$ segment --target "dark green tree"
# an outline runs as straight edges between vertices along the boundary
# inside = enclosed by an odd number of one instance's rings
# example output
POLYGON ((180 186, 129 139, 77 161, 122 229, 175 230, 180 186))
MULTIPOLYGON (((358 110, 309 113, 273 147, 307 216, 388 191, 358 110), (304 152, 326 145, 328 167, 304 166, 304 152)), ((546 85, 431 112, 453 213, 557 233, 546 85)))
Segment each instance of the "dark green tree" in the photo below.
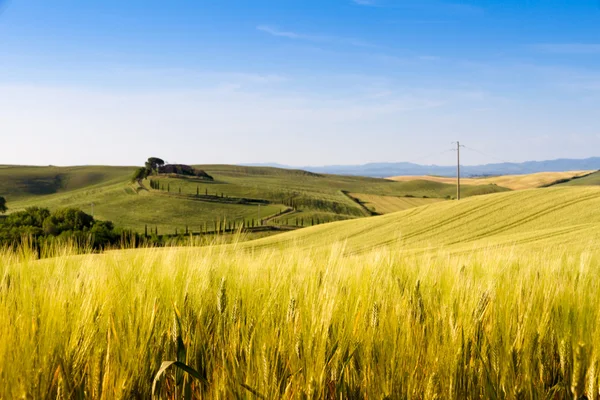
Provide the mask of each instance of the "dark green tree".
POLYGON ((160 167, 165 166, 165 162, 161 159, 156 157, 149 157, 145 164, 145 168, 149 171, 149 174, 153 172, 158 173, 159 166, 160 167))
POLYGON ((0 196, 0 214, 5 214, 8 209, 8 207, 6 205, 6 200, 4 197, 0 196))

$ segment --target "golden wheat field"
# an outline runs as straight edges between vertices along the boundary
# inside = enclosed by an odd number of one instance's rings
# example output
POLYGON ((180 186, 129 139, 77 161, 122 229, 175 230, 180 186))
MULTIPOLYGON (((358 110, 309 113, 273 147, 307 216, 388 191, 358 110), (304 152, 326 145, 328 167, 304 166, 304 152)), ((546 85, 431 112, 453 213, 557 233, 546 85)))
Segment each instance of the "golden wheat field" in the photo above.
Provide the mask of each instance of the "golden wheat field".
POLYGON ((39 260, 28 249, 2 250, 0 262, 0 382, 0 398, 180 399, 278 398, 323 399, 357 398, 464 399, 524 398, 556 399, 599 398, 600 312, 597 299, 600 286, 600 188, 559 188, 505 193, 423 206, 379 217, 328 224, 250 242, 199 247, 137 249, 78 255, 70 246, 57 247, 50 258, 39 260))
POLYGON ((395 196, 376 195, 357 193, 350 193, 349 195, 354 198, 359 200, 364 206, 372 212, 380 214, 386 214, 409 209, 442 201, 442 199, 432 198, 399 197, 395 196))
MULTIPOLYGON (((483 178, 462 178, 461 183, 465 185, 478 185, 493 184, 513 190, 519 190, 537 188, 554 183, 560 180, 585 176, 595 171, 591 170, 587 171, 544 172, 518 175, 504 175, 495 177, 483 178)), ((425 180, 443 183, 455 183, 456 178, 429 176, 398 176, 387 178, 391 180, 402 182, 417 180, 425 180)))

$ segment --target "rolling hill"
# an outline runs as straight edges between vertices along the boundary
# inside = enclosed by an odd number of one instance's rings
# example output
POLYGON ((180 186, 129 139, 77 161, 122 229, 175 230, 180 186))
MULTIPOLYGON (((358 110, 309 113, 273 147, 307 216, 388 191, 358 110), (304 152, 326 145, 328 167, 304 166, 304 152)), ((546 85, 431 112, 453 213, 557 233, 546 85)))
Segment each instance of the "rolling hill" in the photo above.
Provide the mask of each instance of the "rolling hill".
MULTIPOLYGON (((382 216, 330 223, 244 243, 198 247, 145 248, 80 255, 68 246, 56 249, 55 257, 38 260, 34 251, 0 249, 0 318, 1 381, 21 384, 0 386, 0 394, 7 398, 73 397, 96 393, 113 398, 178 398, 186 390, 190 398, 439 398, 572 398, 571 381, 585 381, 572 365, 588 371, 598 366, 598 322, 597 291, 600 281, 600 187, 555 187, 498 193, 455 201, 443 201, 382 216)), ((586 374, 593 377, 591 394, 597 394, 597 374, 586 374)))
POLYGON ((358 193, 349 193, 349 195, 358 201, 373 214, 387 214, 412 208, 435 203, 441 201, 441 199, 431 198, 417 198, 405 197, 387 196, 358 193))
POLYGON ((0 196, 4 196, 11 202, 29 199, 33 197, 67 192, 79 189, 101 187, 125 181, 129 179, 135 168, 131 167, 89 166, 59 167, 15 166, 1 165, 0 170, 0 196))
MULTIPOLYGON (((547 172, 518 175, 505 175, 492 177, 472 178, 461 178, 461 184, 466 186, 475 185, 496 185, 515 190, 531 189, 550 185, 554 183, 575 178, 580 178, 593 173, 592 169, 585 171, 547 172)), ((437 176, 395 176, 388 179, 399 182, 407 182, 417 180, 425 180, 442 183, 452 184, 456 184, 456 178, 437 176)))
MULTIPOLYGON (((143 232, 146 226, 160 233, 184 232, 186 228, 193 231, 209 230, 219 221, 234 221, 238 223, 252 219, 268 219, 267 223, 277 225, 305 226, 324 222, 363 217, 370 214, 345 193, 352 192, 383 196, 402 196, 427 197, 441 199, 454 196, 454 185, 428 181, 394 182, 384 179, 314 174, 306 171, 271 168, 216 165, 197 166, 214 177, 214 181, 171 175, 152 177, 162 190, 152 190, 148 179, 140 185, 130 183, 134 167, 31 167, 5 166, 0 169, 0 196, 5 196, 12 211, 34 206, 51 208, 78 207, 91 214, 93 206, 95 217, 110 220, 119 226, 143 232)), ((508 190, 494 185, 482 185, 466 187, 462 195, 469 196, 508 190)))
POLYGON ((446 248, 454 250, 470 250, 478 248, 513 246, 525 245, 529 248, 543 249, 549 246, 562 246, 582 249, 588 246, 597 247, 600 240, 600 187, 552 187, 544 189, 536 189, 494 194, 485 196, 468 198, 459 202, 442 202, 376 217, 352 221, 343 221, 284 234, 254 242, 251 246, 282 246, 291 244, 311 248, 330 245, 334 242, 344 242, 348 252, 358 252, 389 245, 398 246, 402 250, 417 251, 430 248, 446 248))

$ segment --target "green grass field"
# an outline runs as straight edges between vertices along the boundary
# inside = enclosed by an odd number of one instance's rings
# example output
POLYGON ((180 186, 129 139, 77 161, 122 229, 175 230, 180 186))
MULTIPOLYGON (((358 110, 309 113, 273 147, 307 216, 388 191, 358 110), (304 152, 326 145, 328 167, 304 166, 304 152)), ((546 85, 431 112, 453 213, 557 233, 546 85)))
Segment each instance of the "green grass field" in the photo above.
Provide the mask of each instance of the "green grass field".
POLYGON ((569 180, 567 182, 563 182, 556 185, 557 186, 595 186, 600 185, 600 172, 594 172, 594 173, 587 175, 583 177, 569 180))
POLYGON ((215 246, 111 251, 104 254, 76 255, 67 247, 57 247, 54 258, 39 260, 26 250, 0 253, 0 378, 0 398, 12 398, 164 398, 405 398, 430 399, 537 398, 560 399, 599 398, 600 312, 596 302, 600 278, 600 187, 556 187, 475 197, 456 202, 444 201, 382 216, 321 225, 250 242, 215 246))
MULTIPOLYGON (((401 196, 409 195, 442 198, 453 195, 455 188, 451 185, 423 181, 403 183, 380 179, 311 174, 307 172, 272 168, 203 165, 198 167, 205 170, 215 178, 214 182, 163 176, 150 178, 157 179, 165 190, 145 190, 130 182, 134 167, 0 167, 0 196, 6 197, 10 210, 17 210, 32 206, 39 206, 52 208, 77 207, 91 214, 93 202, 95 217, 112 221, 118 226, 143 232, 146 226, 150 229, 158 229, 159 234, 171 234, 185 231, 186 226, 196 232, 214 227, 216 221, 237 221, 267 218, 285 210, 292 201, 298 212, 284 218, 271 218, 268 223, 296 225, 296 219, 306 225, 314 221, 325 222, 368 216, 363 208, 347 196, 343 191, 351 191, 369 194, 401 196), (270 202, 259 209, 257 204, 235 204, 225 200, 207 201, 201 197, 207 193, 215 197, 256 199, 270 202)), ((463 192, 465 196, 505 190, 496 186, 471 186, 463 192)), ((145 180, 144 187, 150 188, 149 182, 145 180)))

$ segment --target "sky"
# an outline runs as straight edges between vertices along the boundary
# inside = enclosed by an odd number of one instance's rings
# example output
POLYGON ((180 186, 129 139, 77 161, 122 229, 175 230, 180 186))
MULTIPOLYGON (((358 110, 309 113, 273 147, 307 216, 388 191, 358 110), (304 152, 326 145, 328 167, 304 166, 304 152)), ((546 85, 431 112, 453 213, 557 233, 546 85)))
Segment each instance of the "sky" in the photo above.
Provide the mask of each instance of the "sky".
POLYGON ((448 151, 456 140, 467 146, 460 157, 464 165, 598 156, 600 147, 600 0, 485 0, 464 2, 439 0, 202 0, 191 1, 117 0, 0 0, 0 157, 0 164, 63 165, 140 165, 151 155, 176 163, 277 163, 297 166, 409 161, 422 164, 451 165, 457 155, 448 151))

